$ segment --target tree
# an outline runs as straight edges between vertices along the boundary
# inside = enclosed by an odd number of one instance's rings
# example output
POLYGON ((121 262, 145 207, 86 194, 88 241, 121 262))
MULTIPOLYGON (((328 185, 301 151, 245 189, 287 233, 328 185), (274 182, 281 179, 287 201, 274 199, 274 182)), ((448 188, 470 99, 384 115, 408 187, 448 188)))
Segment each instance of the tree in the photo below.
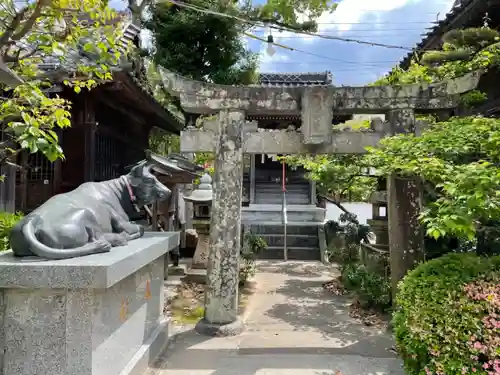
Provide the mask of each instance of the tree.
POLYGON ((4 163, 21 149, 27 149, 32 153, 40 151, 51 161, 64 157, 63 151, 59 145, 56 129, 70 126, 70 109, 71 103, 57 96, 48 94, 46 90, 56 81, 72 87, 77 94, 83 89, 90 89, 102 82, 111 79, 110 67, 117 64, 121 55, 115 44, 122 32, 115 26, 119 19, 117 14, 107 7, 107 0, 41 0, 20 2, 13 0, 4 0, 0 6, 0 67, 17 81, 17 87, 13 88, 11 79, 9 85, 0 82, 0 92, 2 96, 0 104, 0 122, 7 126, 3 133, 7 138, 0 146, 1 158, 4 163))
POLYGON ((500 54, 500 33, 495 30, 484 27, 482 28, 472 28, 461 30, 452 30, 443 36, 443 45, 441 50, 435 51, 429 51, 423 54, 419 60, 417 55, 408 69, 404 70, 398 67, 394 68, 388 75, 376 81, 373 85, 391 85, 406 84, 426 82, 434 82, 443 80, 456 78, 469 72, 481 69, 487 70, 498 66, 500 54))
POLYGON ((341 206, 341 202, 348 200, 361 201, 366 201, 374 190, 376 183, 376 179, 367 176, 367 166, 362 155, 327 155, 321 154, 316 156, 304 155, 295 155, 285 156, 284 161, 289 165, 304 168, 308 173, 308 178, 317 183, 317 192, 341 206))
MULTIPOLYGON (((330 154, 312 155, 290 155, 283 158, 286 163, 291 166, 304 168, 308 173, 308 178, 316 182, 318 193, 332 202, 345 212, 349 213, 341 203, 345 201, 367 201, 376 188, 377 180, 367 173, 371 165, 367 164, 363 155, 349 154, 344 155, 330 154)), ((333 132, 341 131, 347 127, 351 131, 360 131, 363 129, 369 128, 371 124, 371 120, 350 120, 345 123, 333 126, 333 132)))
POLYGON ((191 0, 178 3, 173 2, 157 2, 149 6, 150 16, 143 24, 153 33, 154 47, 151 54, 155 63, 190 78, 223 84, 246 84, 256 82, 257 55, 249 51, 241 38, 244 32, 254 27, 255 22, 266 22, 288 28, 314 30, 316 26, 314 19, 326 11, 333 11, 337 3, 330 0, 311 1, 269 0, 263 5, 253 7, 250 1, 243 3, 236 1, 204 0, 191 0), (299 23, 302 14, 309 14, 308 20, 299 23))
MULTIPOLYGON (((478 116, 456 117, 441 122, 431 119, 428 129, 419 136, 405 134, 383 139, 379 148, 370 149, 365 162, 372 164, 383 174, 397 173, 401 175, 420 176, 424 181, 429 193, 422 219, 427 229, 427 234, 435 238, 450 236, 473 239, 486 228, 500 222, 499 199, 498 190, 500 186, 500 155, 498 149, 500 137, 500 120, 478 116)), ((465 73, 478 69, 486 70, 498 68, 500 53, 499 32, 487 28, 454 30, 444 35, 443 51, 428 52, 422 56, 421 63, 414 61, 407 70, 395 69, 387 76, 376 82, 376 84, 401 84, 421 82, 434 82, 442 79, 459 77, 465 73)), ((464 95, 461 101, 468 106, 474 106, 486 99, 486 95, 478 90, 464 95)))
POLYGON ((375 165, 380 174, 387 175, 394 173, 404 176, 420 176, 432 190, 433 199, 428 201, 421 217, 427 228, 427 234, 435 238, 451 235, 473 239, 479 225, 500 219, 500 195, 496 192, 500 184, 500 120, 480 117, 456 117, 446 121, 432 123, 419 137, 409 134, 404 134, 386 138, 381 141, 380 147, 371 149, 366 159, 370 164, 375 165))
MULTIPOLYGON (((500 137, 500 120, 483 118, 478 115, 461 118, 454 118, 439 122, 428 116, 429 128, 419 136, 408 134, 384 138, 377 148, 369 149, 366 156, 311 156, 288 157, 287 161, 304 167, 323 190, 329 192, 349 190, 362 191, 371 186, 370 181, 363 178, 354 178, 360 167, 373 166, 381 176, 388 176, 392 173, 409 176, 419 176, 424 180, 426 188, 426 206, 422 216, 428 235, 437 239, 447 236, 455 236, 471 239, 484 227, 500 221, 499 196, 496 191, 500 189, 500 155, 497 150, 500 137)), ((443 50, 426 52, 417 63, 415 59, 407 70, 396 68, 388 75, 375 82, 374 85, 392 85, 431 82, 455 78, 474 70, 496 69, 500 60, 500 35, 497 31, 486 28, 474 28, 462 30, 453 30, 443 36, 443 50)), ((486 94, 474 90, 462 96, 462 103, 469 107, 477 105, 486 99, 486 94)))
MULTIPOLYGON (((244 26, 235 19, 222 17, 218 15, 203 13, 166 2, 168 3, 157 3, 151 6, 151 18, 145 22, 145 26, 152 32, 154 43, 152 58, 155 63, 182 75, 196 80, 213 82, 221 84, 248 84, 255 81, 255 72, 257 65, 257 56, 246 49, 241 36, 244 26)), ((225 4, 218 1, 195 0, 189 3, 209 7, 213 10, 224 13, 235 6, 231 3, 225 4)))

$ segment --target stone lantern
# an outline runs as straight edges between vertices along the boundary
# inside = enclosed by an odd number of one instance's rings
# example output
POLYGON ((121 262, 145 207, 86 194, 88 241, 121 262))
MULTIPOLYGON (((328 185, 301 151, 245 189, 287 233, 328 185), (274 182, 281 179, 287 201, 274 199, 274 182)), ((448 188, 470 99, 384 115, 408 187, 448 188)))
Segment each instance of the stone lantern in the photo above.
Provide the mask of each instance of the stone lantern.
POLYGON ((212 189, 212 177, 208 174, 204 174, 200 179, 200 184, 188 196, 184 196, 185 201, 193 203, 193 221, 192 219, 193 228, 198 232, 198 241, 191 267, 193 269, 205 270, 207 266, 209 246, 210 224, 211 217, 212 199, 213 194, 212 189))

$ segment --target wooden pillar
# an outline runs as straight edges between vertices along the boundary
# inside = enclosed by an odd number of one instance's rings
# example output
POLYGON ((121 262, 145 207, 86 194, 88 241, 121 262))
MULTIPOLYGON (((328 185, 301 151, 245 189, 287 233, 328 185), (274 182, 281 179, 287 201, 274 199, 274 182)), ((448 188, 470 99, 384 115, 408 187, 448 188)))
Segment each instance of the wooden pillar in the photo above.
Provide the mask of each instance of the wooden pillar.
POLYGON ((256 154, 251 154, 250 156, 251 160, 250 167, 250 195, 249 199, 250 199, 249 203, 254 205, 255 201, 255 158, 256 154))
POLYGON ((96 137, 97 125, 95 117, 95 107, 92 98, 87 94, 83 100, 82 113, 82 124, 84 128, 85 140, 85 147, 84 154, 85 152, 84 175, 84 181, 93 181, 95 178, 96 150, 96 137))
MULTIPOLYGON (((403 178, 392 174, 388 179, 387 187, 388 197, 388 215, 391 280, 394 299, 396 295, 398 282, 420 261, 424 259, 424 234, 422 226, 419 220, 419 216, 422 206, 422 186, 418 178, 403 178)), ((413 110, 396 110, 388 113, 388 118, 394 134, 414 131, 415 120, 413 110)))
POLYGON ((19 206, 16 208, 22 212, 26 212, 27 207, 28 179, 28 171, 27 167, 28 161, 28 151, 21 151, 19 155, 19 165, 21 166, 20 175, 20 195, 19 206))

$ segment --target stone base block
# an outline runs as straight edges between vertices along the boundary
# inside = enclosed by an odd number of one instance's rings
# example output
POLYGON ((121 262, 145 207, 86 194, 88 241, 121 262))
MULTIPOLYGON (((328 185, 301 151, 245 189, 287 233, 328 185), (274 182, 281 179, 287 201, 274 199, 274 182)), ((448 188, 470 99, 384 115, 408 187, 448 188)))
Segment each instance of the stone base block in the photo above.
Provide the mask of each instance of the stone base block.
POLYGON ((124 368, 118 375, 143 375, 147 369, 159 356, 167 346, 171 335, 170 320, 166 318, 161 320, 156 328, 148 339, 135 354, 124 368))
POLYGON ((197 268, 199 269, 194 268, 190 268, 186 273, 184 280, 190 282, 201 284, 205 284, 207 279, 207 270, 205 269, 197 268))
POLYGON ((169 267, 168 270, 168 275, 171 276, 184 276, 186 273, 186 268, 188 268, 184 265, 180 265, 176 267, 169 267))
POLYGON ((203 335, 215 337, 219 337, 236 336, 240 334, 244 331, 245 327, 243 320, 239 317, 236 321, 229 323, 225 324, 221 324, 211 323, 204 319, 200 320, 195 327, 195 331, 200 334, 203 335))
POLYGON ((140 239, 132 241, 126 246, 115 248, 108 253, 55 261, 47 260, 26 260, 13 257, 11 252, 0 255, 0 368, 3 375, 141 375, 168 341, 168 325, 163 316, 164 298, 163 290, 165 253, 178 245, 180 238, 179 233, 148 233, 140 239))

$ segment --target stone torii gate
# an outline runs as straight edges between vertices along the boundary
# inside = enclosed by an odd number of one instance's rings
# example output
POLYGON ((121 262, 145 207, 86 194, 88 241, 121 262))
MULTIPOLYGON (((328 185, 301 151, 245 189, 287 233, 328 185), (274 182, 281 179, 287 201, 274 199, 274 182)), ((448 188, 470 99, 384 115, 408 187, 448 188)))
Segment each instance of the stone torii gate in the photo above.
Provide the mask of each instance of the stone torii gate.
MULTIPOLYGON (((241 210, 243 167, 243 154, 299 154, 364 153, 367 146, 376 146, 382 137, 398 133, 419 131, 419 125, 415 120, 415 111, 435 111, 457 107, 460 94, 476 88, 480 77, 480 72, 474 72, 458 79, 431 84, 421 84, 398 86, 336 87, 331 86, 295 87, 224 86, 193 81, 161 68, 159 71, 166 89, 173 95, 179 98, 184 112, 194 115, 216 115, 215 120, 205 123, 202 129, 189 128, 181 133, 181 152, 214 152, 213 196, 209 258, 207 270, 207 287, 205 295, 205 318, 196 325, 198 332, 213 335, 234 335, 243 331, 243 324, 238 317, 238 280, 241 228, 241 210), (373 122, 370 130, 359 132, 337 132, 332 129, 333 114, 386 114, 386 122, 373 122), (255 114, 276 115, 301 115, 302 127, 296 131, 266 131, 257 128, 257 124, 246 122, 246 116, 255 114)), ((389 240, 393 290, 408 270, 420 259, 423 252, 423 233, 418 218, 422 203, 421 190, 416 179, 399 179, 394 176, 388 180, 388 204, 389 240)))

